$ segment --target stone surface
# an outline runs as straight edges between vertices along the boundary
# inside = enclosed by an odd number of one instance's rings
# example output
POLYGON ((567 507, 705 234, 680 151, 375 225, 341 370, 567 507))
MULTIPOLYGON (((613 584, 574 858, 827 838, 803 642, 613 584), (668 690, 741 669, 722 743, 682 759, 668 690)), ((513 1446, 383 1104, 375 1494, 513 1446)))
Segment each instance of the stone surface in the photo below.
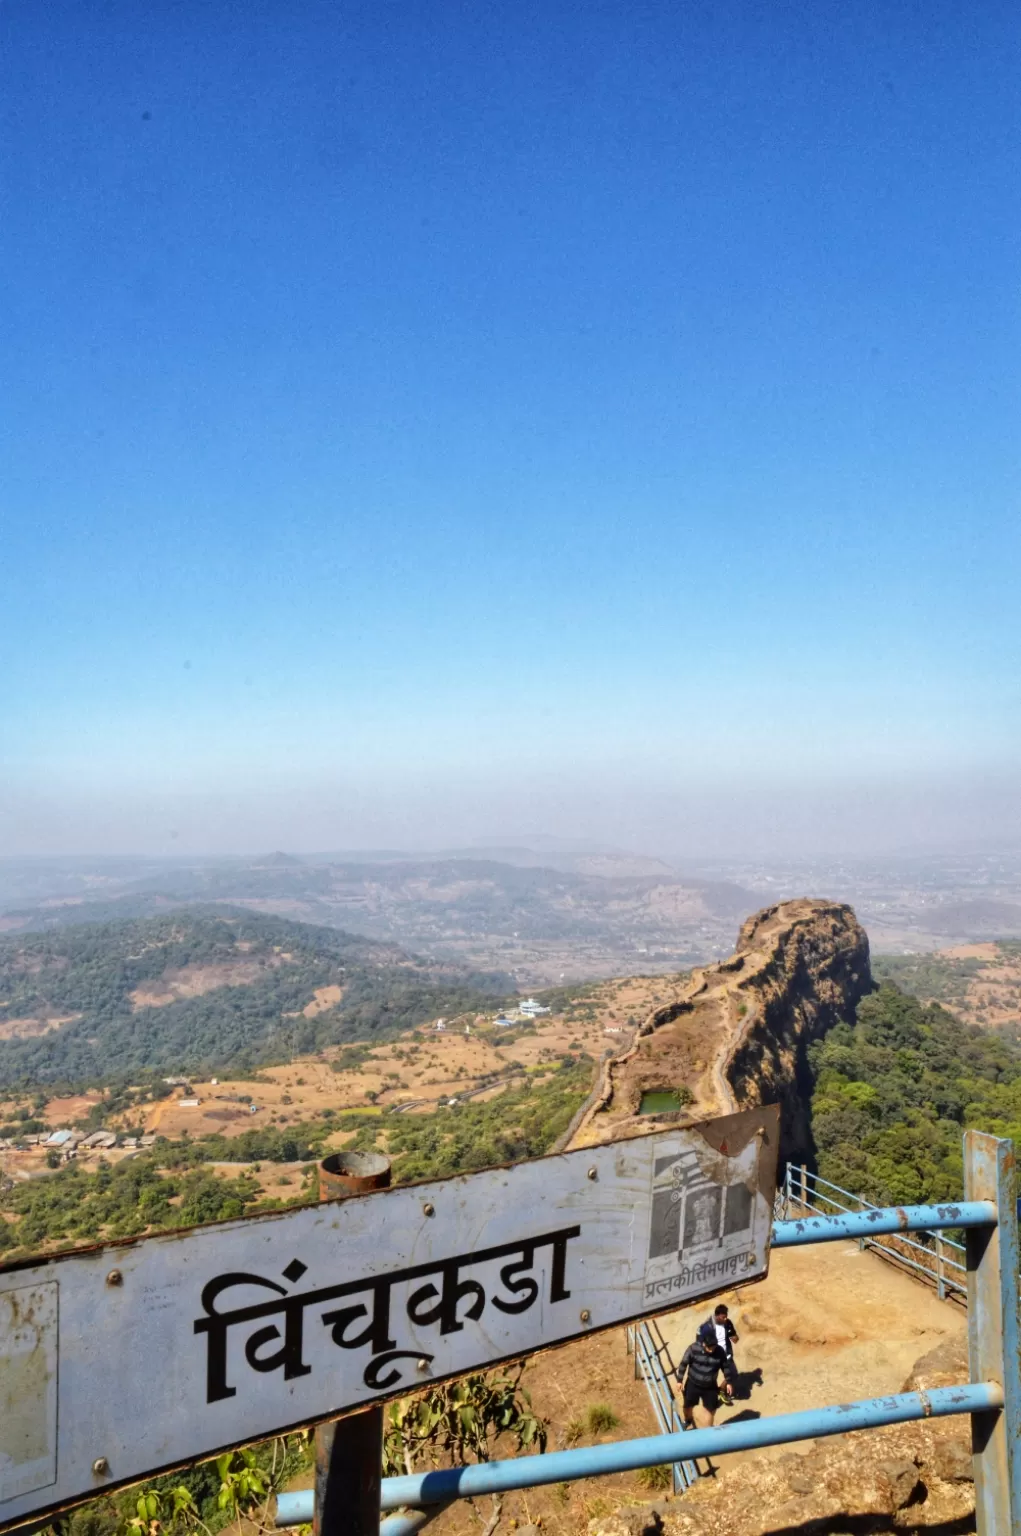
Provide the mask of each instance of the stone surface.
POLYGON ((963 1437, 959 1440, 949 1440, 936 1447, 931 1464, 934 1475, 946 1483, 974 1483, 974 1465, 970 1447, 963 1437))
POLYGON ((901 1388, 905 1392, 925 1390, 957 1384, 970 1379, 967 1337, 962 1330, 942 1341, 917 1360, 901 1388))
POLYGON ((660 1506, 654 1505, 626 1505, 617 1510, 615 1517, 631 1536, 659 1536, 663 1523, 660 1506))
POLYGON ((902 1509, 924 1497, 925 1493, 925 1486, 920 1477, 918 1465, 912 1460, 903 1459, 899 1460, 890 1459, 879 1463, 877 1469, 879 1478, 883 1485, 888 1488, 890 1505, 892 1511, 902 1509))

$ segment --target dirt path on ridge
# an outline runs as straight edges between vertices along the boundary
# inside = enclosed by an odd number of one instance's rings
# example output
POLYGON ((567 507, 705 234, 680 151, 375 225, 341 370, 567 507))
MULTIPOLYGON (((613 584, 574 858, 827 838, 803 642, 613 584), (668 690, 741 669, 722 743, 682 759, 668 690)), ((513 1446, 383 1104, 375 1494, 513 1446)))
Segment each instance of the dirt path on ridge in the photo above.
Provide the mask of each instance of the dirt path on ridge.
MULTIPOLYGON (((967 1328, 965 1308, 954 1302, 939 1302, 934 1292, 870 1250, 860 1252, 856 1242, 841 1242, 775 1251, 766 1281, 680 1310, 658 1320, 672 1360, 677 1361, 718 1300, 727 1303, 740 1337, 734 1359, 744 1376, 743 1399, 718 1413, 717 1424, 748 1416, 769 1416, 900 1391, 916 1360, 947 1339, 965 1339, 967 1328), (762 1370, 762 1386, 746 1379, 756 1369, 762 1370)), ((779 1456, 799 1447, 783 1446, 746 1455, 779 1456)), ((720 1475, 743 1458, 740 1454, 721 1460, 720 1475)))

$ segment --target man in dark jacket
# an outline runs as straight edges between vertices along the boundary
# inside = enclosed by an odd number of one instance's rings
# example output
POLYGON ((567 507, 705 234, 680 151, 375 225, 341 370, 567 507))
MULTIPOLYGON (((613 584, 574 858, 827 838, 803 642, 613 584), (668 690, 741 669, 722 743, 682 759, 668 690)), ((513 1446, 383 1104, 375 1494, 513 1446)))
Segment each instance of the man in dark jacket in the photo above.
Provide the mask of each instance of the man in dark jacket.
POLYGON ((735 1327, 729 1318, 729 1311, 726 1305, 720 1304, 715 1309, 713 1314, 703 1326, 712 1326, 718 1345, 726 1358, 722 1366, 726 1391, 732 1392, 738 1375, 732 1345, 740 1339, 735 1327))
POLYGON ((699 1401, 709 1413, 709 1424, 713 1425, 719 1402, 718 1376, 727 1359, 718 1344, 714 1327, 710 1322, 701 1326, 694 1342, 685 1351, 678 1369, 678 1379, 683 1382, 683 1415, 685 1428, 695 1428, 693 1409, 699 1401))

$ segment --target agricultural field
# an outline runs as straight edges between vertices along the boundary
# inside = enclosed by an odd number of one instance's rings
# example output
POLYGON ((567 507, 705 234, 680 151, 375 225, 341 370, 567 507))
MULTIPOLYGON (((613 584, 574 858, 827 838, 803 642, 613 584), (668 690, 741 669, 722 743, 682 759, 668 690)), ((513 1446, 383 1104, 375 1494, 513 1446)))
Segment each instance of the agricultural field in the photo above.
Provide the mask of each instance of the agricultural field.
POLYGON ((488 1098, 499 1092, 501 1084, 543 1071, 566 1054, 580 1051, 597 1059, 608 1049, 621 1049, 639 1020, 674 993, 672 978, 631 978, 571 990, 556 1012, 529 1022, 514 1022, 510 1028, 494 1025, 495 1014, 468 1014, 447 1019, 439 1030, 434 1020, 384 1044, 332 1047, 281 1066, 264 1068, 252 1078, 191 1080, 188 1096, 181 1090, 147 1110, 143 1129, 172 1139, 218 1132, 230 1138, 267 1119, 274 1125, 296 1124, 327 1111, 396 1111, 409 1114, 428 1114, 451 1099, 488 1098))
POLYGON ((929 954, 893 956, 879 955, 873 957, 872 967, 876 980, 890 980, 922 1001, 942 1003, 964 1022, 981 1027, 1021 1033, 1021 942, 1008 940, 957 945, 929 954))

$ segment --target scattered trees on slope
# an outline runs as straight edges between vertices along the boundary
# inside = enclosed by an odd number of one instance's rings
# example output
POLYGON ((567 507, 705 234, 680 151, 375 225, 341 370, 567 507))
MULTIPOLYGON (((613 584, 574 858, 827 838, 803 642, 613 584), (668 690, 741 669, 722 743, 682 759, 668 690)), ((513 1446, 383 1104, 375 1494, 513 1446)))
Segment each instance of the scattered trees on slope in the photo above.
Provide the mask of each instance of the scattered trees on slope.
POLYGON ((592 1062, 567 1059, 549 1078, 506 1091, 485 1103, 465 1103, 424 1116, 338 1116, 283 1129, 266 1126, 229 1139, 219 1135, 174 1143, 164 1141, 126 1160, 88 1172, 74 1163, 54 1174, 0 1189, 0 1253, 19 1258, 53 1243, 70 1245, 234 1218, 310 1198, 309 1188, 298 1181, 291 1201, 265 1200, 258 1176, 258 1163, 307 1162, 310 1172, 329 1135, 338 1128, 356 1130, 348 1145, 364 1150, 382 1144, 394 1159, 394 1182, 441 1177, 545 1153, 566 1127, 591 1086, 592 1062), (220 1161, 246 1165, 238 1177, 221 1177, 209 1165, 220 1161))

